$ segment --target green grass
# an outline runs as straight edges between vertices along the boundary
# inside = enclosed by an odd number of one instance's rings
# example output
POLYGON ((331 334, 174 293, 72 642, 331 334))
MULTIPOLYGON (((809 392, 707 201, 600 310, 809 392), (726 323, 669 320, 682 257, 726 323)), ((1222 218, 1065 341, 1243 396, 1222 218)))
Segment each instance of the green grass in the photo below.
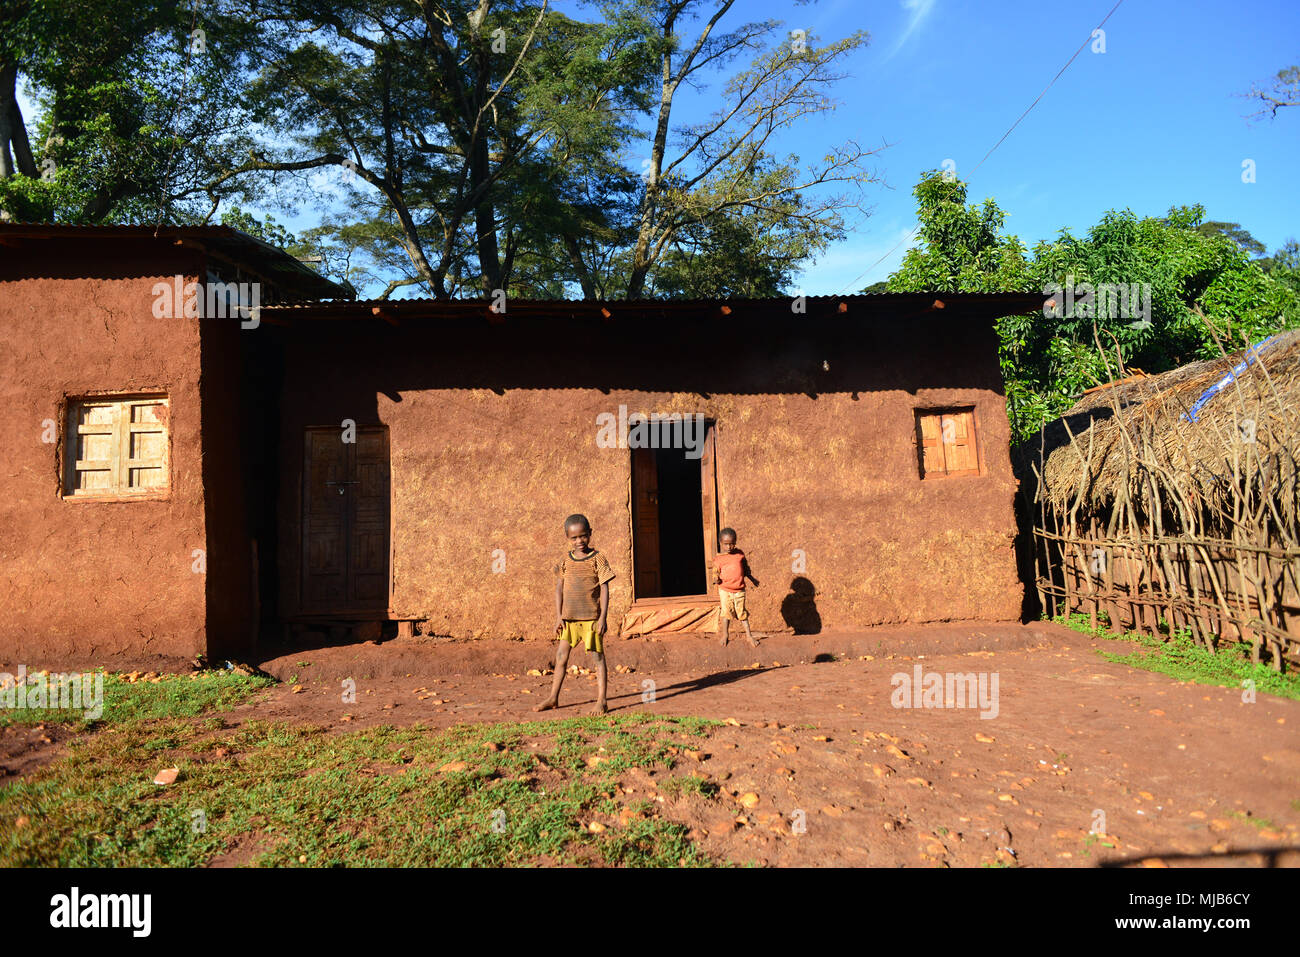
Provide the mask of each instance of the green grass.
POLYGON ((1178 680, 1242 689, 1244 680, 1253 680, 1256 691, 1282 697, 1300 700, 1300 672, 1277 672, 1267 665, 1253 663, 1250 659, 1251 647, 1249 643, 1221 644, 1215 653, 1197 646, 1188 631, 1180 630, 1164 639, 1137 633, 1120 634, 1104 628, 1091 629, 1087 614, 1074 613, 1068 617, 1058 616, 1052 620, 1083 633, 1108 640, 1125 640, 1139 644, 1139 650, 1127 653, 1112 653, 1097 649, 1104 659, 1144 670, 1166 674, 1178 680))
POLYGON ((1277 830, 1278 826, 1271 820, 1267 818, 1259 817, 1243 812, 1235 810, 1228 811, 1228 816, 1236 818, 1254 827, 1258 830, 1277 830))
MULTIPOLYGON (((158 682, 143 681, 127 682, 122 674, 100 672, 103 683, 103 713, 96 721, 85 719, 84 711, 64 708, 11 708, 0 704, 0 727, 41 723, 74 723, 86 727, 98 724, 118 724, 151 719, 195 717, 213 710, 229 710, 256 692, 275 683, 274 679, 247 676, 231 671, 214 670, 180 675, 163 675, 158 682)), ((21 686, 14 693, 21 693, 26 689, 21 686)), ((34 676, 28 674, 29 688, 34 676)))
MULTIPOLYGON (((617 779, 631 766, 675 768, 670 748, 697 747, 713 721, 638 714, 520 724, 465 725, 446 730, 381 726, 339 735, 314 726, 259 722, 224 731, 219 718, 154 717, 142 706, 133 719, 106 722, 98 731, 71 739, 68 756, 0 790, 0 866, 198 866, 232 847, 252 846, 248 862, 268 866, 495 866, 578 863, 641 866, 701 866, 713 864, 685 835, 686 827, 654 816, 655 802, 641 800, 633 808, 651 816, 618 825, 617 779), (156 771, 172 765, 182 771, 176 783, 164 788, 151 783, 156 771), (438 771, 455 760, 467 762, 464 771, 438 771), (586 829, 593 819, 607 825, 599 834, 586 829)), ((705 785, 684 783, 679 788, 707 793, 705 785)))
POLYGON ((702 775, 691 774, 685 776, 671 778, 663 782, 659 789, 664 795, 675 798, 687 794, 693 794, 706 798, 711 798, 719 794, 719 786, 702 775))

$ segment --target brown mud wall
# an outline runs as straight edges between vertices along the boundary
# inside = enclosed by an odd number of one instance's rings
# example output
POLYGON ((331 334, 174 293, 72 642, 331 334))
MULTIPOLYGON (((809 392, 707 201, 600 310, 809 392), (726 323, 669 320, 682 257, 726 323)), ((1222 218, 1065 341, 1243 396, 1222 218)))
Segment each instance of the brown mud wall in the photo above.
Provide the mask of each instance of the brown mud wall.
POLYGON ((618 574, 611 591, 611 634, 631 601, 630 451, 596 447, 597 414, 628 411, 702 413, 715 420, 720 523, 735 527, 761 586, 748 594, 753 626, 760 631, 789 631, 791 622, 826 629, 953 620, 1017 620, 1023 599, 1013 552, 1015 482, 1007 456, 1009 433, 991 323, 952 317, 917 319, 905 328, 868 318, 744 323, 732 320, 596 323, 558 318, 544 322, 508 318, 502 323, 322 320, 282 329, 287 352, 281 439, 280 569, 283 613, 297 610, 304 426, 387 424, 392 444, 392 617, 427 619, 429 632, 460 637, 549 637, 554 613, 551 567, 565 550, 561 522, 570 512, 585 512, 594 524, 593 545, 605 551, 618 574), (976 477, 920 478, 915 410, 974 405, 985 474, 976 477), (811 600, 793 597, 799 576, 812 584, 811 600), (495 549, 505 551, 505 572, 492 571, 495 549), (792 568, 796 548, 807 556, 802 575, 792 568))
POLYGON ((0 436, 6 459, 0 499, 0 661, 12 664, 26 661, 136 654, 187 656, 204 649, 206 579, 192 570, 192 550, 206 547, 200 452, 199 327, 197 320, 153 318, 152 285, 176 275, 201 276, 202 262, 196 254, 126 241, 114 244, 107 259, 102 244, 50 241, 0 251, 0 436), (160 501, 74 501, 61 498, 60 466, 67 425, 66 399, 92 393, 157 392, 170 396, 170 492, 160 501), (49 419, 55 422, 56 442, 43 441, 49 419))

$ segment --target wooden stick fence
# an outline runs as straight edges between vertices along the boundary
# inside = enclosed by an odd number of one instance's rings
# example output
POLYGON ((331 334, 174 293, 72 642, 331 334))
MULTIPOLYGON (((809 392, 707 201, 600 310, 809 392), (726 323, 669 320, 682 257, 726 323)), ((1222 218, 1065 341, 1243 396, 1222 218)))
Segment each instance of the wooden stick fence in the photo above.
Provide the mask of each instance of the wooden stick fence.
MULTIPOLYGON (((1201 414, 1195 448, 1187 430, 1134 425, 1113 394, 1108 434, 1100 440, 1095 425, 1076 436, 1068 428, 1071 468, 1054 473, 1056 487, 1049 493, 1045 479, 1048 451, 1040 445, 1034 467, 1036 492, 1024 513, 1032 527, 1036 586, 1041 606, 1051 614, 1087 613, 1094 628, 1104 615, 1113 630, 1163 636, 1185 629, 1199 646, 1213 652, 1225 642, 1248 641, 1256 663, 1266 658, 1275 670, 1300 666, 1300 535, 1296 528, 1296 488, 1279 481, 1279 476, 1298 474, 1295 436, 1300 433, 1300 411, 1280 394, 1266 367, 1259 365, 1264 387, 1249 395, 1239 384, 1215 398, 1215 415, 1201 414), (1207 499, 1201 468, 1213 470, 1214 496, 1207 499), (1264 422, 1271 442, 1263 452, 1256 437, 1265 435, 1264 422), (1102 475, 1108 477, 1104 492, 1098 489, 1102 475)), ((1178 402, 1166 396, 1168 408, 1176 426, 1178 402)))
POLYGON ((1181 536, 1108 538, 1103 536, 1068 534, 1035 525, 1034 534, 1037 591, 1042 606, 1054 615, 1072 612, 1088 613, 1094 625, 1103 614, 1112 630, 1145 633, 1160 637, 1159 619, 1163 617, 1170 630, 1189 629, 1197 643, 1213 651, 1225 641, 1250 641, 1256 661, 1266 648, 1273 668, 1300 667, 1300 550, 1181 536))

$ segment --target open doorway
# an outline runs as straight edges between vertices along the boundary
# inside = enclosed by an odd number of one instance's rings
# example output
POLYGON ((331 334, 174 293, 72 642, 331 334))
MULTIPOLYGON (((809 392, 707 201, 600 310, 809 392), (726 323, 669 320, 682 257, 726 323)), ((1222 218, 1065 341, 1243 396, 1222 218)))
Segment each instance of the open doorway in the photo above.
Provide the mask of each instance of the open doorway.
POLYGON ((635 599, 707 595, 707 566, 716 549, 717 519, 713 423, 707 423, 705 441, 700 458, 689 458, 684 448, 645 448, 632 450, 633 549, 635 599))

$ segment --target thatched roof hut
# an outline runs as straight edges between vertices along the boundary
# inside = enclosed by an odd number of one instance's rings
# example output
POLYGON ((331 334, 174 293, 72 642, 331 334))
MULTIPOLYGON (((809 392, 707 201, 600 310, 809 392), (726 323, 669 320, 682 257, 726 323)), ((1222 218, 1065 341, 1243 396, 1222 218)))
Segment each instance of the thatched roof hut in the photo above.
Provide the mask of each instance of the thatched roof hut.
POLYGON ((1149 517, 1154 510, 1178 516, 1195 509, 1201 528, 1224 532, 1233 524, 1234 508, 1276 508, 1275 520, 1294 528, 1300 508, 1297 463, 1300 458, 1300 330, 1287 330, 1231 356, 1187 365, 1160 375, 1131 377, 1089 392, 1072 409, 1021 448, 1017 464, 1025 490, 1038 508, 1045 507, 1060 514, 1103 515, 1119 507, 1131 508, 1135 517, 1149 517))

